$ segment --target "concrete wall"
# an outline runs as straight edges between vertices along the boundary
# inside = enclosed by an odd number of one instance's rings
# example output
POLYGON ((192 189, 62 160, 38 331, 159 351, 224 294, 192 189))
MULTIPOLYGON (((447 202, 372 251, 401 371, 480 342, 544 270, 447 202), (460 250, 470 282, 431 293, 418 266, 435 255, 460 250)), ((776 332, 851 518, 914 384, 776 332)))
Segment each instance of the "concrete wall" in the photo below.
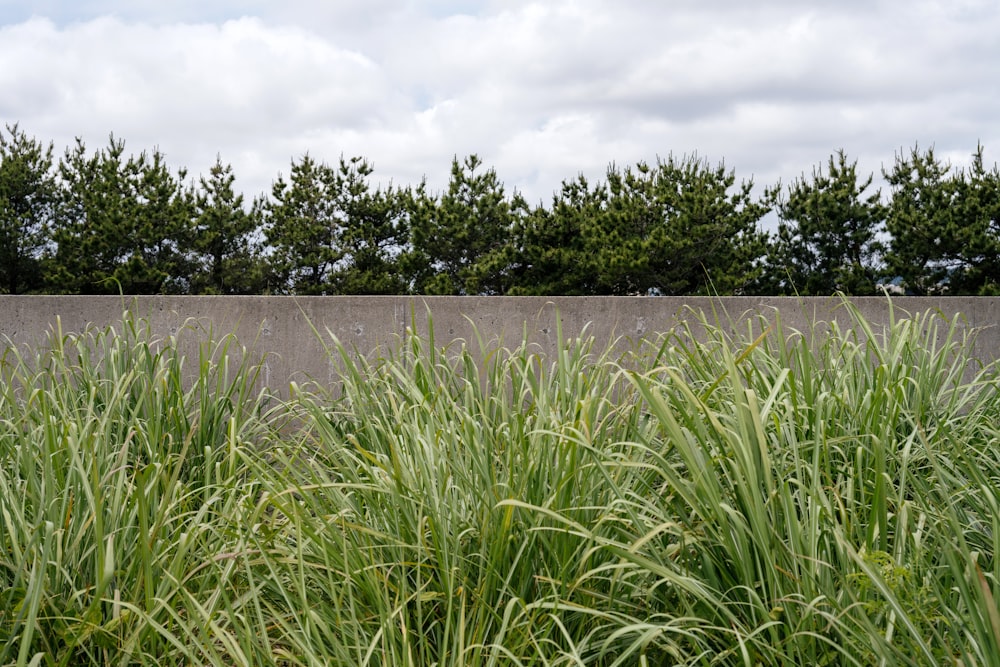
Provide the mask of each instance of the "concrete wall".
MULTIPOLYGON (((767 298, 745 297, 703 298, 632 297, 151 297, 0 296, 0 351, 13 345, 23 349, 43 343, 47 332, 54 329, 58 318, 64 333, 117 324, 126 310, 148 319, 156 337, 179 335, 196 353, 197 341, 232 333, 257 358, 266 358, 265 382, 280 394, 285 394, 290 381, 314 380, 325 383, 336 381, 336 366, 326 355, 321 338, 329 341, 330 334, 362 354, 396 344, 410 325, 426 334, 430 314, 438 346, 463 338, 475 346, 475 329, 490 345, 516 346, 524 334, 545 353, 554 350, 557 342, 557 313, 564 337, 575 337, 584 331, 600 344, 619 338, 625 344, 663 333, 691 316, 691 309, 702 311, 732 328, 746 331, 746 318, 760 313, 772 322, 778 312, 786 329, 806 330, 812 322, 838 321, 846 326, 850 319, 840 298, 767 298)), ((1000 317, 1000 298, 933 298, 897 297, 891 302, 897 317, 934 309, 949 319, 959 313, 968 329, 981 329, 975 351, 981 359, 992 360, 1000 356, 1000 331, 994 326, 1000 317)), ((890 321, 890 304, 885 298, 852 298, 859 311, 879 329, 890 321)))

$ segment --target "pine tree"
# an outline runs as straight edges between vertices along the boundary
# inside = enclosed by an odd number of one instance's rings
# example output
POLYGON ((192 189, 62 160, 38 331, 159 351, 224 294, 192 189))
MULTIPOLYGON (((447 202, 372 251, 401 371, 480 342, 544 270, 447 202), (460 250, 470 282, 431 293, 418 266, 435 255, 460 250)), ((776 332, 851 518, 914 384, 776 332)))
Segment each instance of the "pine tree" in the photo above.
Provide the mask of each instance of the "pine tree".
POLYGON ((956 194, 952 211, 952 229, 950 233, 955 236, 958 252, 951 262, 953 267, 948 277, 949 294, 994 295, 1000 294, 1000 171, 995 163, 990 171, 985 166, 982 145, 978 145, 969 170, 959 170, 955 177, 956 194))
POLYGON ((714 167, 694 156, 677 159, 671 156, 651 166, 641 162, 634 168, 619 169, 613 164, 608 169, 606 192, 597 196, 604 200, 593 217, 585 217, 582 232, 590 255, 596 259, 596 291, 601 294, 739 294, 756 279, 759 260, 764 251, 764 238, 758 223, 769 208, 751 198, 752 182, 736 184, 734 172, 721 164, 714 167))
POLYGON ((462 162, 453 159, 448 191, 439 197, 431 196, 423 183, 408 193, 407 207, 411 223, 411 249, 404 260, 413 288, 417 293, 466 295, 479 294, 504 294, 511 285, 512 280, 503 260, 506 254, 505 248, 511 239, 516 217, 524 214, 527 208, 522 198, 516 195, 509 201, 494 169, 480 171, 483 161, 473 153, 462 162))
POLYGON ((368 180, 374 168, 360 156, 348 160, 341 158, 338 173, 337 205, 345 222, 341 241, 344 254, 343 266, 335 275, 336 292, 342 294, 400 294, 407 292, 408 286, 399 266, 399 258, 406 250, 408 228, 403 193, 393 188, 371 190, 368 180))
POLYGON ((589 295, 597 293, 596 279, 597 269, 596 260, 584 236, 584 229, 601 214, 607 191, 601 187, 593 188, 584 176, 580 175, 576 179, 563 181, 560 191, 554 195, 550 210, 540 206, 516 220, 508 263, 514 280, 509 293, 513 295, 589 295))
POLYGON ((826 172, 820 167, 814 169, 810 180, 803 175, 789 186, 786 197, 782 195, 780 185, 769 193, 775 199, 779 220, 777 236, 769 252, 766 269, 771 288, 775 293, 819 296, 832 294, 838 291, 854 295, 875 295, 884 247, 879 238, 884 222, 884 211, 878 190, 866 194, 873 182, 872 174, 862 180, 857 176, 856 162, 849 162, 843 150, 829 157, 826 172))
POLYGON ((257 210, 245 211, 243 195, 236 193, 233 188, 235 178, 231 165, 223 165, 218 156, 207 177, 200 177, 197 191, 194 196, 194 213, 192 237, 193 270, 190 291, 195 294, 252 294, 262 291, 262 261, 260 257, 260 222, 257 210))
POLYGON ((951 165, 941 161, 935 156, 933 148, 922 152, 915 146, 908 155, 898 154, 892 170, 883 172, 893 191, 887 212, 886 227, 891 239, 886 261, 889 273, 902 278, 907 290, 918 295, 936 294, 946 290, 951 274, 959 267, 963 241, 956 232, 965 224, 956 217, 961 190, 961 180, 952 172, 951 165))
POLYGON ((339 185, 336 171, 325 163, 317 162, 307 153, 297 162, 293 161, 289 182, 279 176, 272 189, 272 199, 262 203, 265 235, 272 252, 269 257, 271 281, 270 290, 279 293, 291 293, 305 295, 334 294, 335 274, 345 255, 342 245, 345 224, 338 200, 339 185))
POLYGON ((48 276, 50 287, 59 291, 88 294, 101 293, 151 294, 185 292, 190 268, 183 250, 190 241, 188 233, 192 214, 190 197, 182 186, 184 171, 175 176, 170 173, 163 154, 158 151, 125 157, 125 143, 111 136, 108 147, 88 156, 84 143, 78 138, 74 148, 67 151, 58 168, 64 186, 62 198, 55 221, 53 237, 57 245, 48 276))
POLYGON ((48 249, 49 229, 58 197, 58 187, 54 175, 53 148, 51 143, 46 147, 36 140, 29 137, 15 124, 6 126, 6 135, 0 133, 0 292, 15 294, 39 290, 42 286, 42 261, 44 252, 48 249))

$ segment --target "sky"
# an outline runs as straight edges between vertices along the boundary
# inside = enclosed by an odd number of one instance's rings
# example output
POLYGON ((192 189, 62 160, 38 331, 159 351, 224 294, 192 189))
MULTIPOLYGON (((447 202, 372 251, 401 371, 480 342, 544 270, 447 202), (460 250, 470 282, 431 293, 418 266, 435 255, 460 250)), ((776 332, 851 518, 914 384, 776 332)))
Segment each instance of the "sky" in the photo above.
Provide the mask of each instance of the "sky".
POLYGON ((106 147, 110 133, 125 141, 128 154, 159 149, 173 168, 185 167, 191 179, 207 173, 218 157, 233 168, 237 187, 250 198, 270 191, 273 181, 305 154, 334 165, 341 156, 363 156, 373 164, 377 182, 416 186, 423 178, 432 192, 446 189, 452 159, 474 153, 495 170, 509 193, 520 192, 533 204, 548 204, 565 179, 601 179, 612 162, 620 166, 694 154, 762 187, 808 177, 839 149, 874 176, 916 145, 962 167, 981 143, 990 166, 1000 159, 1000 3, 993 0, 445 0, 0 0, 0 123, 13 125, 63 152, 79 136, 91 150, 106 147))

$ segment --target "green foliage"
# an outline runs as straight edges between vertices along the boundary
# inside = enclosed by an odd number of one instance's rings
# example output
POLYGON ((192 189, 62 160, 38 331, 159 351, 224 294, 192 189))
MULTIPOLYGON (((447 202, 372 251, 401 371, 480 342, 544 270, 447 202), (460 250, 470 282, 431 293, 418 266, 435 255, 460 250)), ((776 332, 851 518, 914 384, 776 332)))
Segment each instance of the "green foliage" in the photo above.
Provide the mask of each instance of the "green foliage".
POLYGON ((602 194, 599 189, 593 189, 582 175, 575 180, 563 182, 560 193, 554 196, 551 211, 540 207, 518 221, 514 228, 511 265, 515 268, 516 281, 509 293, 517 295, 587 295, 596 293, 598 263, 583 232, 600 211, 602 194))
POLYGON ((333 167, 306 155, 292 162, 289 178, 278 177, 269 196, 256 197, 250 207, 234 190, 233 169, 218 158, 206 177, 184 186, 185 170, 171 173, 160 151, 126 156, 124 142, 111 136, 107 147, 90 154, 79 139, 53 170, 52 150, 12 126, 0 140, 0 292, 250 294, 640 295, 739 294, 868 295, 879 293, 879 280, 899 278, 908 294, 993 295, 1000 291, 1000 167, 985 165, 983 146, 978 146, 967 169, 955 169, 919 148, 897 155, 893 168, 882 170, 891 190, 886 202, 841 150, 783 190, 780 182, 755 199, 752 182, 737 182, 734 170, 691 156, 608 167, 605 180, 592 183, 581 175, 563 182, 548 206, 530 207, 519 193, 508 194, 496 172, 474 154, 453 160, 447 190, 430 194, 424 181, 416 187, 374 186, 372 165, 361 157, 343 158, 333 167), (779 219, 775 235, 763 233, 760 222, 773 208, 779 219))
POLYGON ((230 338, 196 348, 194 368, 186 367, 181 339, 155 340, 143 323, 127 315, 122 327, 65 336, 59 329, 32 356, 7 348, 0 367, 0 664, 276 665, 706 665, 1000 665, 1000 495, 996 489, 1000 412, 996 367, 980 367, 971 355, 975 334, 933 312, 910 315, 891 309, 889 325, 877 330, 846 302, 837 320, 792 332, 775 312, 741 321, 692 311, 683 325, 637 347, 597 349, 587 336, 561 341, 549 357, 524 340, 510 350, 482 340, 436 346, 432 323, 372 357, 360 357, 334 341, 328 353, 339 372, 337 386, 292 387, 293 396, 270 412, 256 386, 258 368, 230 338))
POLYGON ((610 393, 625 386, 614 378, 614 365, 592 365, 587 343, 580 340, 550 364, 521 347, 508 352, 477 345, 446 351, 436 349, 431 337, 411 336, 390 356, 368 363, 338 345, 331 351, 343 371, 339 400, 322 390, 301 394, 295 403, 309 429, 302 441, 286 448, 256 472, 277 488, 295 492, 271 495, 258 511, 287 517, 267 568, 260 573, 264 595, 282 615, 292 609, 288 640, 297 655, 322 656, 335 665, 484 665, 572 654, 594 623, 586 616, 553 607, 563 598, 598 603, 608 592, 576 587, 580 572, 614 557, 589 551, 585 536, 551 533, 548 517, 503 504, 510 501, 541 505, 589 525, 599 517, 603 502, 612 500, 593 443, 610 436, 616 406, 610 393), (293 572, 284 563, 297 570, 293 587, 280 583, 293 572), (328 517, 321 525, 310 517, 328 517))
POLYGON ((884 175, 894 190, 887 221, 887 229, 892 237, 886 260, 890 271, 903 277, 908 288, 917 294, 995 294, 1000 288, 1000 172, 994 163, 993 170, 987 170, 983 158, 983 147, 978 146, 968 170, 954 170, 935 156, 933 148, 921 153, 916 147, 906 156, 898 156, 892 170, 884 175))
POLYGON ((183 171, 175 178, 167 168, 163 154, 158 151, 125 157, 125 144, 112 136, 106 148, 88 156, 84 143, 78 139, 74 149, 67 152, 58 168, 63 185, 62 198, 55 221, 53 235, 57 248, 49 269, 48 281, 53 288, 72 293, 95 294, 105 293, 154 294, 186 291, 186 278, 191 272, 187 257, 192 206, 189 194, 182 187, 183 171))
POLYGON ((957 183, 951 173, 951 167, 937 159, 932 148, 922 153, 915 146, 908 155, 897 155, 892 171, 886 171, 884 176, 892 188, 892 196, 887 215, 886 228, 892 238, 886 258, 889 273, 901 276, 909 290, 919 295, 932 294, 940 291, 949 273, 949 260, 957 256, 961 249, 958 243, 953 207, 957 192, 957 183))
POLYGON ((839 292, 851 295, 875 295, 884 247, 878 237, 882 229, 884 214, 878 191, 865 195, 872 183, 873 176, 861 181, 856 172, 856 162, 849 163, 842 149, 830 157, 826 172, 815 167, 810 181, 804 175, 788 187, 787 197, 782 197, 779 186, 772 193, 780 219, 777 234, 769 252, 762 290, 769 293, 827 296, 839 292))
POLYGON ((955 232, 962 250, 960 254, 960 268, 949 277, 949 288, 952 293, 995 295, 1000 293, 1000 169, 995 162, 991 171, 986 169, 983 157, 983 148, 980 144, 973 156, 972 163, 968 171, 960 171, 957 176, 959 189, 954 214, 960 223, 955 232))
POLYGON ((768 211, 766 206, 751 200, 751 183, 742 183, 733 191, 736 175, 721 164, 714 167, 695 157, 676 159, 671 156, 652 167, 644 163, 620 170, 612 164, 607 173, 607 181, 591 187, 584 177, 563 184, 562 191, 555 197, 551 213, 540 213, 526 219, 520 238, 522 272, 517 293, 547 293, 620 295, 653 293, 666 295, 740 292, 756 277, 756 260, 763 254, 765 237, 758 229, 759 219, 768 211))
POLYGON ((260 293, 263 268, 258 236, 260 231, 259 212, 256 208, 249 213, 244 209, 243 196, 235 193, 232 187, 235 179, 230 165, 224 165, 218 157, 207 179, 200 176, 198 189, 194 196, 191 248, 193 255, 193 270, 188 291, 193 294, 251 294, 260 293))
POLYGON ((337 172, 327 164, 317 162, 307 153, 297 162, 293 161, 289 182, 280 176, 273 186, 271 199, 262 203, 265 234, 272 253, 268 259, 272 276, 268 291, 279 293, 289 292, 305 295, 318 295, 332 293, 333 274, 344 255, 340 240, 344 230, 344 219, 337 203, 340 186, 337 172))
POLYGON ((415 292, 421 294, 452 294, 456 295, 505 294, 510 288, 511 280, 507 270, 508 246, 516 220, 526 212, 527 205, 518 194, 509 201, 494 169, 479 171, 483 161, 474 153, 460 163, 457 157, 453 159, 448 191, 439 196, 429 195, 423 183, 410 193, 408 206, 411 223, 410 251, 404 261, 415 292))
POLYGON ((58 327, 33 355, 7 348, 0 362, 0 665, 136 665, 247 664, 261 657, 239 653, 250 646, 237 635, 263 631, 245 605, 223 593, 245 586, 228 554, 236 549, 228 523, 253 496, 256 483, 245 477, 237 453, 263 430, 263 397, 254 389, 257 371, 230 339, 206 343, 186 366, 179 339, 155 340, 147 325, 126 313, 121 327, 65 335, 58 327))
POLYGON ((58 192, 53 170, 52 143, 46 148, 38 141, 28 136, 16 124, 6 126, 6 135, 0 133, 0 292, 14 294, 38 290, 42 285, 42 255, 49 247, 50 229, 58 192))
POLYGON ((273 200, 263 203, 266 237, 273 252, 268 259, 273 273, 271 291, 301 294, 362 294, 399 293, 405 290, 405 283, 396 265, 407 231, 401 193, 393 189, 372 191, 367 180, 374 170, 363 158, 340 159, 338 169, 315 161, 307 154, 297 163, 293 163, 290 183, 279 178, 273 189, 273 200))
POLYGON ((346 161, 341 159, 339 169, 340 188, 338 203, 347 222, 341 240, 344 253, 344 265, 335 278, 335 291, 340 294, 398 294, 407 292, 408 286, 399 266, 399 257, 405 251, 408 238, 408 223, 405 206, 405 194, 393 188, 371 190, 368 180, 374 168, 362 158, 356 157, 346 161))
MULTIPOLYGON (((707 345, 686 336, 661 344, 664 368, 634 378, 663 432, 650 440, 655 468, 669 492, 654 501, 666 509, 649 516, 677 516, 691 547, 689 564, 710 589, 725 594, 727 601, 717 612, 718 625, 736 628, 764 664, 940 664, 971 645, 943 633, 942 614, 953 598, 931 583, 951 584, 937 555, 953 551, 954 524, 942 517, 957 510, 936 493, 957 493, 964 484, 953 457, 975 452, 995 396, 995 373, 976 375, 957 321, 941 322, 931 313, 910 318, 893 316, 885 331, 876 331, 846 304, 850 333, 834 322, 800 336, 783 331, 780 320, 759 323, 734 342, 707 321, 707 345), (676 348, 685 349, 683 365, 670 363, 676 348), (936 471, 934 461, 949 461, 936 471)), ((963 498, 959 512, 982 522, 982 509, 972 509, 963 498)), ((992 641, 987 630, 976 639, 992 641)), ((986 608, 969 597, 980 612, 986 608)))
POLYGON ((735 173, 720 163, 714 167, 693 155, 676 160, 672 155, 650 168, 644 163, 620 173, 612 167, 608 174, 608 201, 592 232, 584 232, 598 258, 601 274, 598 291, 612 294, 657 292, 664 295, 724 293, 738 293, 756 277, 755 264, 764 251, 764 237, 758 228, 758 222, 767 211, 767 206, 754 201, 751 196, 752 182, 743 182, 736 186, 735 173))

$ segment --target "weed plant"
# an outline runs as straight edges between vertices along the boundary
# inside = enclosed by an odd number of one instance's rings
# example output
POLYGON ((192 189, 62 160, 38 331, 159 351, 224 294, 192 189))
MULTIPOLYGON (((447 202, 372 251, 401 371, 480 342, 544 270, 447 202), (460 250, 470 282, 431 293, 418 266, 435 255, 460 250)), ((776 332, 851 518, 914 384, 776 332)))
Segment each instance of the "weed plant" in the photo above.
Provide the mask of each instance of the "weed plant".
POLYGON ((256 369, 245 363, 231 369, 232 339, 202 346, 194 372, 187 373, 175 339, 155 341, 146 323, 126 315, 120 327, 69 335, 56 328, 45 345, 27 355, 8 345, 0 372, 0 664, 92 665, 129 664, 227 664, 256 650, 253 619, 240 619, 245 599, 229 594, 237 571, 230 547, 236 540, 232 519, 252 494, 256 482, 248 479, 242 448, 257 441, 263 423, 264 395, 256 392, 256 369))
POLYGON ((337 387, 292 385, 292 397, 271 410, 257 386, 257 366, 227 362, 234 340, 206 344, 191 376, 173 340, 155 341, 142 321, 71 337, 58 332, 29 358, 9 349, 2 366, 0 431, 0 664, 396 665, 1000 665, 998 514, 1000 415, 995 368, 971 357, 973 332, 935 312, 908 314, 890 308, 890 324, 877 330, 845 301, 848 326, 820 322, 807 331, 789 330, 776 312, 736 323, 704 313, 626 353, 596 346, 584 332, 547 356, 525 341, 511 348, 477 339, 439 347, 430 328, 371 358, 358 355, 324 335, 340 375, 337 387))

